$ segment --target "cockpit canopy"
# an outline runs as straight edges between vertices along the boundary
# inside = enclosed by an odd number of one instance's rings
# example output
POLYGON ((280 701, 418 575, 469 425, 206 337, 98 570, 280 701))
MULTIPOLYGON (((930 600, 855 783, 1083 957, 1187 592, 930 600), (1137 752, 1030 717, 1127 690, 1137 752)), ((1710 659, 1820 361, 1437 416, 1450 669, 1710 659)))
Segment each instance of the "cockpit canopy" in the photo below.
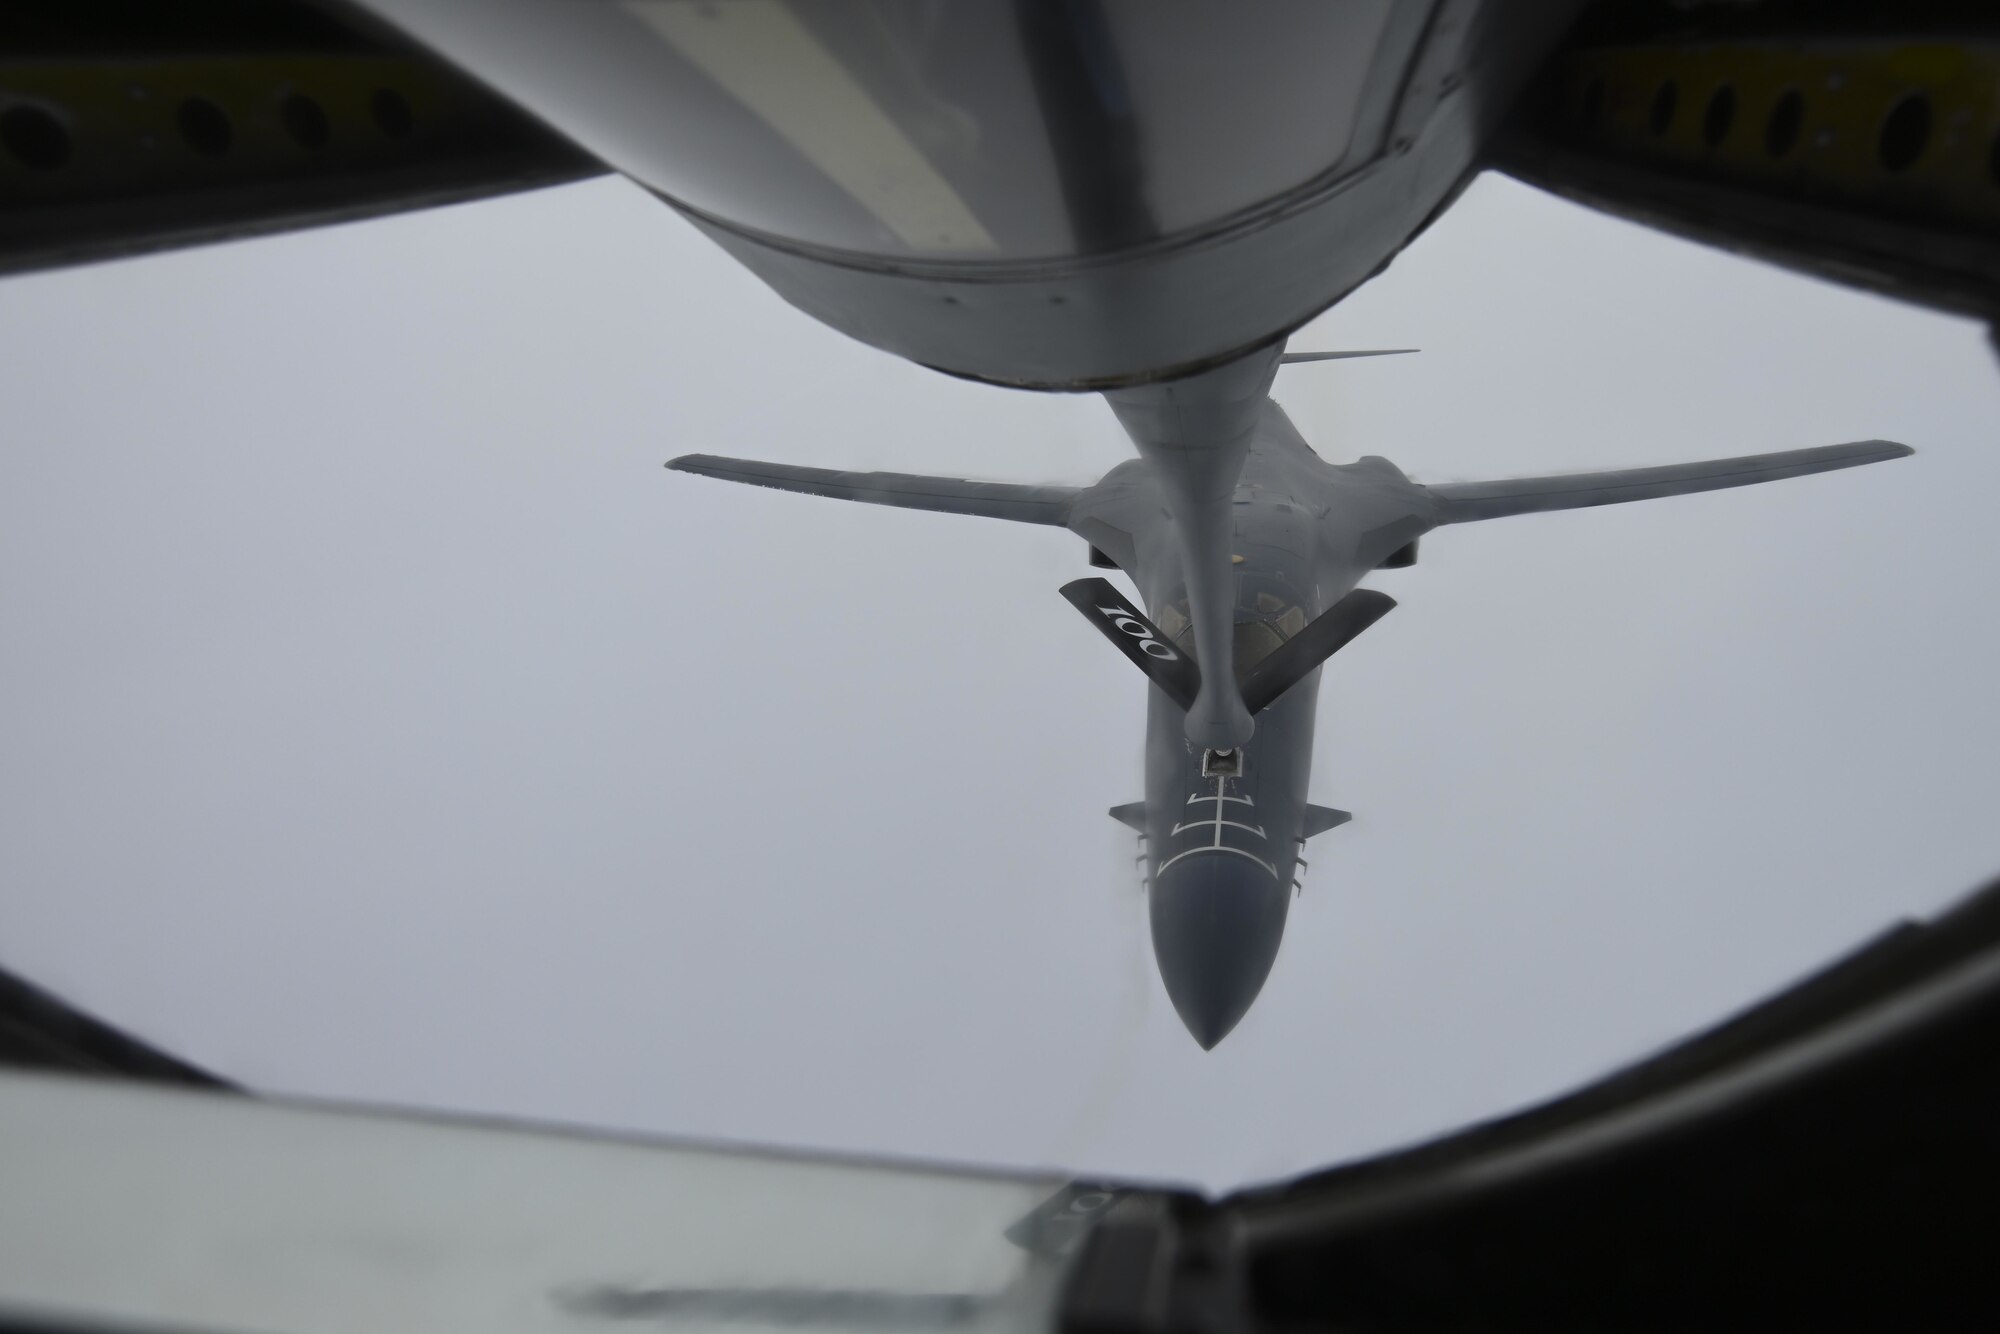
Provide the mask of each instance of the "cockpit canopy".
MULTIPOLYGON (((1239 681, 1281 645, 1305 628, 1310 619, 1304 608, 1276 592, 1258 592, 1250 608, 1239 607, 1234 627, 1232 665, 1239 681)), ((1182 599, 1163 606, 1157 619, 1161 632, 1193 657, 1195 653, 1187 602, 1182 599)))

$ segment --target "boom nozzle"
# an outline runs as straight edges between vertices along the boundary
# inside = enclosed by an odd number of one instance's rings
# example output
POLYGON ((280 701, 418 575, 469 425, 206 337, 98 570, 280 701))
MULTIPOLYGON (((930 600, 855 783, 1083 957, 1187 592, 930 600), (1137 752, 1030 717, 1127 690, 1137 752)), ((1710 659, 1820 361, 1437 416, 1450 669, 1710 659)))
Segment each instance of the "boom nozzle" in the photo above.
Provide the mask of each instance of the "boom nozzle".
POLYGON ((1204 678, 1201 690, 1187 716, 1185 732, 1189 741, 1209 753, 1234 753, 1251 740, 1255 730, 1255 721, 1228 673, 1226 660, 1223 672, 1204 678))

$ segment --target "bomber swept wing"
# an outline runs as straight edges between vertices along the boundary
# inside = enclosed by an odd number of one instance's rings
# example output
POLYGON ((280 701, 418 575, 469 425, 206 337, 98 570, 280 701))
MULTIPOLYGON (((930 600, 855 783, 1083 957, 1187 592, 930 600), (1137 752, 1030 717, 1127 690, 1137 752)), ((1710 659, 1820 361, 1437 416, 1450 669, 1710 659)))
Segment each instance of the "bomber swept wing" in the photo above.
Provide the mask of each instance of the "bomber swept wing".
POLYGON ((1067 521, 1069 504, 1082 488, 1052 485, 1029 485, 888 472, 858 472, 694 454, 676 458, 665 465, 671 469, 715 478, 805 494, 905 508, 987 517, 1062 527, 1067 521))
POLYGON ((1744 486, 1852 467, 1909 456, 1914 452, 1908 445, 1879 439, 1812 448, 1655 467, 1466 483, 1432 484, 1425 488, 1440 504, 1438 523, 1447 524, 1628 502, 1744 486))
POLYGON ((1662 497, 1772 481, 1905 457, 1913 450, 1884 439, 1651 468, 1424 486, 1380 456, 1333 465, 1311 448, 1267 395, 1281 352, 1274 347, 1196 380, 1105 394, 1140 454, 1087 488, 1048 487, 891 473, 857 473, 695 455, 669 464, 680 471, 830 497, 1063 526, 1092 544, 1093 563, 1108 530, 1125 538, 1117 564, 1135 585, 1136 599, 1101 577, 1073 580, 1060 591, 1148 679, 1145 799, 1111 808, 1111 816, 1138 833, 1154 953, 1168 997, 1196 1043, 1213 1049, 1249 1012, 1276 960, 1290 898, 1302 891, 1307 840, 1349 820, 1347 812, 1307 801, 1320 667, 1397 604, 1387 593, 1357 585, 1378 569, 1407 564, 1417 538, 1441 525, 1662 497), (1203 641, 1198 575, 1207 579, 1222 633, 1203 641))
MULTIPOLYGON (((1915 451, 1900 442, 1875 439, 1834 445, 1661 466, 1484 481, 1430 484, 1423 488, 1438 504, 1436 521, 1442 525, 1675 496, 1759 484, 1911 456, 1915 451)), ((985 481, 879 471, 857 472, 691 453, 668 462, 667 468, 713 478, 836 499, 1063 527, 1073 500, 1086 488, 985 481)))

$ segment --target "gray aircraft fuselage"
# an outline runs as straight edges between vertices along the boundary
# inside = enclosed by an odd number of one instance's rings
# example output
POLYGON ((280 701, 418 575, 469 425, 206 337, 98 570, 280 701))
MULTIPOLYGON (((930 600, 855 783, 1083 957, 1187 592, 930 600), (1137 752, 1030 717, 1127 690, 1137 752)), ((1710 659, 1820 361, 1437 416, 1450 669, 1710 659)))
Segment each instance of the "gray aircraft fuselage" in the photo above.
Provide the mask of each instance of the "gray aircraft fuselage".
POLYGON ((1083 578, 1061 590, 1149 679, 1144 800, 1110 812, 1144 836, 1152 941, 1162 980, 1177 1013, 1202 1047, 1211 1048, 1242 1021, 1276 962, 1305 841, 1346 821, 1346 814, 1308 802, 1319 676, 1323 661, 1395 605, 1385 594, 1356 586, 1374 569, 1411 563, 1416 540, 1434 527, 1738 487, 1906 457, 1908 446, 1878 440, 1615 471, 1420 486, 1380 456, 1334 465, 1315 454, 1268 393, 1283 363, 1372 353, 1286 353, 1276 344, 1198 375, 1105 392, 1137 455, 1088 487, 1041 486, 895 473, 860 473, 707 455, 686 455, 668 465, 680 471, 826 497, 1064 527, 1133 579, 1143 611, 1108 581, 1083 578))
MULTIPOLYGON (((1157 686, 1148 691, 1144 829, 1152 940, 1162 980, 1179 1015, 1202 1047, 1212 1047, 1244 1017, 1272 968, 1284 929, 1305 836, 1319 672, 1316 668, 1258 716, 1253 737, 1241 747, 1238 776, 1204 775, 1204 750, 1185 736, 1185 712, 1157 686)), ((1350 465, 1329 465, 1311 450, 1276 403, 1263 399, 1230 508, 1231 577, 1233 584, 1233 674, 1238 677, 1321 614, 1391 555, 1437 522, 1429 495, 1383 458, 1367 458, 1350 465)), ((1188 595, 1178 536, 1151 468, 1135 459, 1119 466, 1075 499, 1069 526, 1088 535, 1132 576, 1154 625, 1192 653, 1188 595)))

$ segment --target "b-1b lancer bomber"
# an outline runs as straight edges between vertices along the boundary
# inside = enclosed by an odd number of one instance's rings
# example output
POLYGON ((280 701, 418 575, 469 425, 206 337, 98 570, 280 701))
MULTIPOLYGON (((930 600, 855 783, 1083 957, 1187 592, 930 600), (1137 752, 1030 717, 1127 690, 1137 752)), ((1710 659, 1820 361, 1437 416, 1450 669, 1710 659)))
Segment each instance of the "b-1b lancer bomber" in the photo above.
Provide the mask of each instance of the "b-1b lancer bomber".
POLYGON ((1671 466, 1488 482, 1419 485, 1381 456, 1335 465, 1313 452, 1268 393, 1280 363, 1375 353, 1283 354, 1281 343, 1193 377, 1107 391, 1104 395, 1140 453, 1089 487, 1036 486, 879 472, 855 473, 692 454, 668 466, 700 475, 841 499, 1066 527, 1089 542, 1092 563, 1124 571, 1139 589, 1143 611, 1102 578, 1079 579, 1061 591, 1150 678, 1144 799, 1110 811, 1144 839, 1153 944, 1163 983, 1178 1014, 1201 1047, 1212 1048, 1242 1020, 1274 966, 1305 842, 1349 820, 1349 814, 1308 801, 1319 666, 1396 605, 1389 596, 1357 585, 1373 570, 1414 563, 1419 537, 1442 525, 1677 495, 1771 481, 1907 456, 1905 445, 1877 440, 1671 466))

